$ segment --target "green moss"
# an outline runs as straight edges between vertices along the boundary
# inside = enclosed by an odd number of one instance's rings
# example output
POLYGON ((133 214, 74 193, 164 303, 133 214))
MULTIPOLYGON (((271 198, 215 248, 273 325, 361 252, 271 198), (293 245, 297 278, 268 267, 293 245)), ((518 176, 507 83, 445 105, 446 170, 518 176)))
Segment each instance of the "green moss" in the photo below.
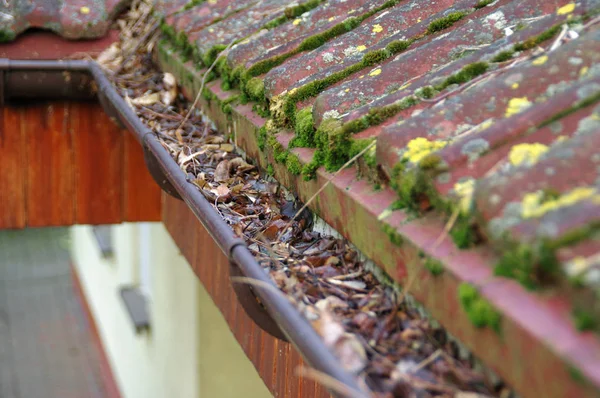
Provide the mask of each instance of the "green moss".
POLYGON ((576 329, 582 331, 597 330, 599 325, 597 319, 593 314, 582 308, 573 308, 572 315, 576 329))
POLYGON ((264 25, 263 24, 262 29, 270 30, 275 28, 288 21, 288 18, 284 15, 282 15, 268 22, 264 25))
POLYGON ((291 174, 296 175, 300 175, 303 169, 303 166, 299 159, 297 155, 290 153, 288 153, 286 161, 286 165, 287 169, 291 174))
POLYGON ((567 370, 571 378, 576 382, 580 384, 584 384, 588 383, 586 378, 583 374, 580 369, 577 368, 570 365, 567 365, 567 370))
POLYGON ((521 43, 517 44, 513 47, 514 51, 519 51, 517 52, 526 51, 532 49, 536 47, 543 42, 548 40, 552 38, 558 34, 562 29, 562 25, 557 25, 544 32, 537 36, 531 38, 521 43))
POLYGON ((270 112, 267 106, 261 104, 255 103, 254 103, 252 107, 253 112, 266 119, 270 118, 270 112))
POLYGON ((289 153, 276 138, 276 135, 268 135, 267 142, 268 146, 272 149, 274 158, 276 162, 281 163, 285 163, 287 159, 289 153))
POLYGON ((294 146, 307 147, 315 147, 314 137, 315 131, 313 121, 312 106, 308 106, 297 112, 295 119, 295 132, 296 138, 294 142, 294 146))
POLYGON ((489 68, 489 64, 485 62, 477 62, 468 65, 464 67, 458 72, 452 75, 446 79, 440 84, 435 86, 434 89, 440 92, 444 90, 451 85, 456 84, 463 84, 487 72, 489 68))
MULTIPOLYGON (((375 141, 375 138, 366 138, 368 139, 352 140, 351 143, 350 150, 348 154, 348 160, 352 158, 357 155, 373 142, 375 141)), ((374 144, 369 150, 362 155, 362 158, 367 166, 373 168, 377 167, 377 162, 375 154, 376 150, 376 146, 374 144)))
POLYGON ((435 89, 431 86, 424 86, 426 87, 422 87, 415 91, 415 95, 421 98, 430 99, 434 97, 438 93, 436 89, 435 89))
POLYGON ((259 102, 263 102, 265 98, 264 86, 264 82, 262 78, 256 77, 249 80, 245 85, 245 91, 249 96, 252 99, 259 102))
POLYGON ((389 54, 388 57, 402 52, 409 48, 413 41, 414 40, 397 40, 392 42, 391 42, 386 46, 386 50, 387 50, 389 54))
POLYGON ((265 149, 267 138, 267 131, 265 126, 262 126, 257 132, 257 142, 258 146, 261 151, 264 151, 265 149))
POLYGON ((435 20, 430 23, 428 27, 427 32, 429 34, 435 33, 446 29, 452 26, 452 25, 468 15, 468 12, 464 11, 460 11, 458 12, 453 12, 441 18, 435 20))
POLYGON ((494 56, 491 61, 491 62, 496 63, 500 63, 508 61, 512 59, 515 53, 513 50, 504 50, 506 51, 502 51, 494 56))
POLYGON ((594 104, 600 101, 600 92, 596 93, 577 102, 571 106, 558 112, 538 125, 538 128, 541 128, 551 124, 563 118, 584 108, 594 104))
POLYGON ((554 254, 555 250, 547 243, 540 244, 537 248, 529 245, 512 243, 508 242, 509 247, 504 252, 494 270, 495 275, 509 278, 517 280, 523 286, 531 290, 536 288, 543 284, 547 284, 556 280, 560 270, 560 265, 554 254))
POLYGON ((269 176, 273 176, 274 174, 274 169, 272 165, 270 164, 269 164, 266 169, 266 171, 269 176))
POLYGON ((397 231, 395 227, 393 227, 386 223, 382 223, 382 229, 384 232, 388 237, 393 244, 397 246, 401 246, 402 245, 404 240, 400 234, 397 231))
POLYGON ((436 276, 440 275, 444 272, 444 268, 442 264, 438 261, 430 258, 426 258, 424 262, 424 264, 425 268, 429 270, 432 275, 436 276))
POLYGON ((494 2, 496 0, 481 0, 473 7, 476 9, 480 9, 485 7, 490 4, 494 2))
POLYGON ((489 327, 499 333, 501 325, 501 315, 488 301, 484 299, 473 285, 466 283, 461 283, 458 289, 458 293, 459 299, 469 319, 476 328, 489 327))
POLYGON ((0 30, 0 42, 8 42, 12 41, 16 38, 16 34, 12 31, 8 30, 0 30))

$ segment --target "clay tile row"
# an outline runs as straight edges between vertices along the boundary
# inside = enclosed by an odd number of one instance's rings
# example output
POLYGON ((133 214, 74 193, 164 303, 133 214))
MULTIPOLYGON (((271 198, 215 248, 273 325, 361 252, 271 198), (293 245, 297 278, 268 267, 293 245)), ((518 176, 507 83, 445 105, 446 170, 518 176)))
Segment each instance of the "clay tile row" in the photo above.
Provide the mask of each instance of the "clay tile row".
POLYGON ((0 3, 0 42, 13 40, 21 33, 30 28, 48 29, 68 39, 88 39, 101 37, 105 35, 113 19, 129 4, 130 0, 61 0, 57 1, 39 0, 11 0, 0 3))

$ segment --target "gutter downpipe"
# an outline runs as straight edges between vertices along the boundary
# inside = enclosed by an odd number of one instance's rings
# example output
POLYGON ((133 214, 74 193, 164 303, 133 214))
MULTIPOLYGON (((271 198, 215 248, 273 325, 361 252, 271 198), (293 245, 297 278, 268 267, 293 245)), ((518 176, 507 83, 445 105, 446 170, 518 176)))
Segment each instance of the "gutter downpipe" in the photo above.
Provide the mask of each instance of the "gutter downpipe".
POLYGON ((112 85, 99 65, 93 61, 71 60, 15 60, 0 58, 0 108, 11 99, 55 99, 98 100, 109 117, 119 125, 129 130, 143 147, 147 168, 157 184, 168 194, 185 202, 230 261, 230 277, 242 276, 266 283, 275 289, 253 288, 246 284, 231 282, 241 305, 253 321, 265 331, 275 337, 292 343, 311 367, 334 378, 355 393, 350 395, 329 391, 336 397, 362 397, 366 395, 358 386, 355 376, 344 370, 340 363, 325 345, 321 338, 310 324, 288 300, 283 298, 274 283, 255 259, 243 240, 234 235, 233 231, 217 213, 198 189, 188 182, 184 174, 162 145, 155 134, 146 127, 112 85))

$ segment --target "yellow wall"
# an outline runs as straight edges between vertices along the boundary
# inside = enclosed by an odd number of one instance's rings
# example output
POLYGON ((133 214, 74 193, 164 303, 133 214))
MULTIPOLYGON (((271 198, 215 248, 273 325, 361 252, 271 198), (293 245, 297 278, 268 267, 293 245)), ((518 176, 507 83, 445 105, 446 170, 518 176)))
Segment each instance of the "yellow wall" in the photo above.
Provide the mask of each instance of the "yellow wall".
POLYGON ((137 336, 119 294, 119 286, 139 283, 138 224, 126 224, 115 226, 113 232, 114 260, 102 259, 90 226, 77 226, 72 228, 72 254, 75 267, 95 320, 115 377, 124 398, 147 398, 270 397, 269 392, 231 333, 224 319, 161 223, 153 223, 150 229, 150 301, 151 331, 137 336))

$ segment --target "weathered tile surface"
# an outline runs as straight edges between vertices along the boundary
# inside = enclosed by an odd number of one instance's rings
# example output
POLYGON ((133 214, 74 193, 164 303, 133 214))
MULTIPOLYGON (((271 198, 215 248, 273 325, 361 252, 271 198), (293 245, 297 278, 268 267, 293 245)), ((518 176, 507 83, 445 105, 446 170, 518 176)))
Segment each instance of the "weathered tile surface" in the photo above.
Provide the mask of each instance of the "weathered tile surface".
POLYGON ((131 0, 61 0, 57 1, 41 0, 13 0, 0 3, 0 41, 10 41, 24 31, 30 28, 36 28, 49 29, 68 39, 90 39, 104 36, 116 14, 128 4, 131 0))

